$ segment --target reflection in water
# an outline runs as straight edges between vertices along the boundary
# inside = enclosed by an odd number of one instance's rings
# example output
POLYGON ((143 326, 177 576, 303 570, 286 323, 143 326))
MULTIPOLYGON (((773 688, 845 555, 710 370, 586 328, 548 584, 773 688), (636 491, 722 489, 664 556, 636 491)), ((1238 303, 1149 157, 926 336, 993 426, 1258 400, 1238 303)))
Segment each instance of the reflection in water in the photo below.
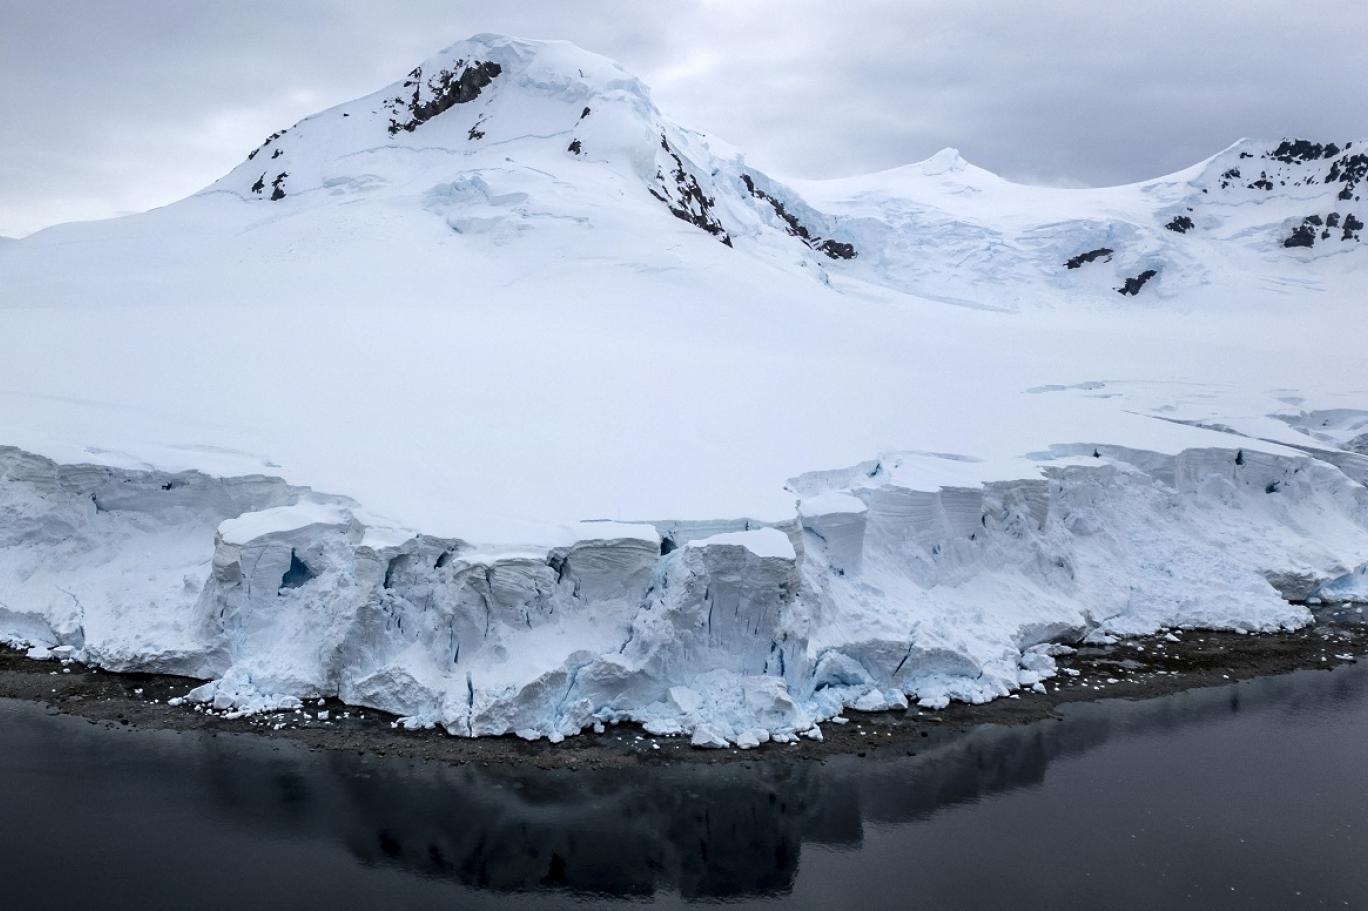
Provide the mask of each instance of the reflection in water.
MULTIPOLYGON (((365 868, 410 873, 484 892, 592 893, 604 897, 644 897, 670 892, 688 898, 735 898, 789 893, 806 847, 822 845, 858 852, 870 826, 910 824, 947 808, 1043 783, 1051 764, 1121 739, 1172 736, 1240 712, 1292 718, 1338 706, 1368 704, 1368 673, 1356 668, 1331 674, 1307 673, 1135 703, 1070 706, 1064 720, 1013 728, 985 728, 932 742, 916 757, 678 765, 640 770, 548 771, 516 767, 452 767, 369 760, 338 753, 313 753, 237 737, 115 732, 45 715, 37 706, 0 703, 0 772, 11 786, 9 801, 48 800, 53 759, 100 796, 114 819, 131 819, 142 807, 168 800, 167 789, 189 805, 202 826, 239 827, 287 858, 291 846, 340 846, 365 868)), ((0 851, 11 847, 0 834, 0 851)))

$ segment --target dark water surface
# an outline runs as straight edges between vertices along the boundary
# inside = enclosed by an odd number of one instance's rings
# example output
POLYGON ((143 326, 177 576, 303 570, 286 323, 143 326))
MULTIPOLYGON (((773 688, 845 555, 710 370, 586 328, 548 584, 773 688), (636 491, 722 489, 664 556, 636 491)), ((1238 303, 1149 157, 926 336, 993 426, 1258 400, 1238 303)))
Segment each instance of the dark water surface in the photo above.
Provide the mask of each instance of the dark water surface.
POLYGON ((0 701, 0 909, 601 907, 625 900, 665 908, 696 901, 815 909, 952 908, 1368 908, 1368 665, 1278 677, 1140 702, 1069 706, 1064 720, 1013 728, 985 728, 929 745, 914 757, 680 765, 650 770, 580 772, 426 765, 301 749, 242 736, 110 730, 30 704, 0 701))

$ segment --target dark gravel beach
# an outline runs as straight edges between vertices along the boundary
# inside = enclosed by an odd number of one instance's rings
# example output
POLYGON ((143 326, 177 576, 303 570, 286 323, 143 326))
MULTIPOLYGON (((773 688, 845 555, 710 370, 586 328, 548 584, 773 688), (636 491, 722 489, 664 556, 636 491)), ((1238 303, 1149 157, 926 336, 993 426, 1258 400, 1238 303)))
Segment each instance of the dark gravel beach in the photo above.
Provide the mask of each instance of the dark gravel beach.
POLYGON ((1258 634, 1189 630, 1124 641, 1108 646, 1084 646, 1057 659, 1062 673, 1045 683, 1045 693, 1026 691, 981 705, 955 703, 940 711, 916 709, 871 713, 847 710, 845 723, 823 722, 823 742, 769 743, 755 749, 699 750, 680 737, 654 737, 633 724, 610 727, 602 736, 587 732, 558 744, 524 741, 512 736, 470 739, 433 731, 409 731, 393 726, 394 716, 333 700, 310 701, 303 710, 229 719, 188 704, 168 705, 200 682, 168 675, 104 672, 75 663, 30 660, 14 650, 0 650, 0 697, 43 702, 57 712, 81 717, 93 724, 179 731, 207 731, 271 737, 314 748, 454 763, 521 763, 544 768, 602 768, 678 762, 719 762, 783 757, 817 759, 839 754, 909 754, 950 734, 984 724, 1015 725, 1053 717, 1060 704, 1108 699, 1139 699, 1307 668, 1327 668, 1368 655, 1368 630, 1361 607, 1318 610, 1316 624, 1294 632, 1258 634))

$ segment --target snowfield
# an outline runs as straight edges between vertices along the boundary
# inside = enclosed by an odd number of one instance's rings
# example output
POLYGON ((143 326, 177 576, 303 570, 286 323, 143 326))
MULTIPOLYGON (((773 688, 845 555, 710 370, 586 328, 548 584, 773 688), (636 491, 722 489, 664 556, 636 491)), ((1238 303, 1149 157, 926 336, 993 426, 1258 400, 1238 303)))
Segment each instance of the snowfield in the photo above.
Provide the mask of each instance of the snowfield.
POLYGON ((442 51, 395 84, 292 125, 199 195, 142 215, 57 227, 0 246, 0 640, 114 669, 181 673, 209 681, 191 695, 226 711, 260 711, 332 694, 458 734, 559 738, 624 720, 715 747, 813 736, 840 711, 989 700, 1049 679, 1066 644, 1183 626, 1271 630, 1307 623, 1304 601, 1368 599, 1368 347, 1368 258, 1362 245, 1365 142, 1243 141, 1181 173, 1126 187, 1068 190, 1013 185, 947 152, 868 178, 789 181, 661 115, 638 79, 573 45, 481 35, 442 51))

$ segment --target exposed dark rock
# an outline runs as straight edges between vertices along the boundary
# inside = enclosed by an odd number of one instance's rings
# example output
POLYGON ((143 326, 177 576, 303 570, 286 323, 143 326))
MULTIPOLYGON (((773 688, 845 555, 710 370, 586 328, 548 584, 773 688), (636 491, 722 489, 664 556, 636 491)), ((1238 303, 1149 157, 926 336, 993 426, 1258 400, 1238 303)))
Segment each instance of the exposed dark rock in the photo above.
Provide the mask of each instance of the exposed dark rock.
POLYGON ((412 98, 406 102, 400 97, 386 103, 392 115, 388 129, 392 136, 401 130, 411 132, 424 123, 456 105, 474 100, 493 79, 501 74, 502 68, 498 63, 458 60, 452 69, 443 69, 427 79, 426 84, 432 95, 429 101, 421 101, 421 91, 424 84, 422 67, 414 69, 404 84, 404 88, 413 88, 412 98), (400 119, 407 112, 407 119, 400 119))
POLYGON ((568 151, 576 155, 580 155, 582 152, 582 146, 581 142, 577 137, 571 141, 568 147, 568 151))
POLYGON ((591 113, 591 109, 589 106, 585 106, 582 111, 580 118, 581 120, 587 117, 591 113))
POLYGON ((272 181, 273 191, 270 198, 273 202, 285 198, 286 194, 283 187, 284 181, 288 176, 288 172, 280 172, 272 181))
POLYGON ((1223 189, 1227 188, 1233 180, 1241 179, 1241 173, 1239 168, 1231 168, 1221 174, 1221 182, 1220 187, 1223 189))
POLYGON ((1361 181, 1368 177, 1368 154, 1362 153, 1347 155, 1332 163, 1326 178, 1326 183, 1340 182, 1345 184, 1337 197, 1342 200, 1350 200, 1355 198, 1354 192, 1361 181))
POLYGON ((824 240, 815 236, 793 214, 789 212, 781 201, 757 187, 752 177, 742 173, 741 179, 752 196, 769 204, 784 223, 788 234, 799 238, 811 248, 823 253, 833 259, 851 259, 857 257, 857 252, 851 244, 828 239, 824 240))
POLYGON ((1302 139, 1297 139, 1289 141, 1285 140, 1270 153, 1268 157, 1287 163, 1302 163, 1323 158, 1332 158, 1340 153, 1340 149, 1333 143, 1323 145, 1302 139))
POLYGON ((828 239, 821 242, 814 248, 833 259, 853 259, 858 255, 856 250, 852 244, 828 239))
POLYGON ((264 178, 266 177, 264 171, 261 175, 251 187, 251 191, 254 193, 259 194, 263 192, 265 184, 264 178))
POLYGON ((247 160, 253 160, 258 154, 272 143, 288 132, 288 129, 273 133, 259 146, 248 154, 247 160))
POLYGON ((1174 218, 1164 226, 1169 230, 1179 233, 1185 233, 1191 230, 1195 227, 1193 220, 1188 215, 1179 215, 1174 218))
POLYGON ((1249 185, 1249 189, 1258 189, 1266 191, 1273 189, 1273 184, 1267 178, 1261 178, 1249 185))
POLYGON ((665 204, 672 214, 719 238, 724 245, 732 246, 729 234, 712 213, 716 201, 703 193, 695 176, 687 171, 680 156, 671 149, 664 134, 661 134, 661 146, 673 161, 675 166, 670 173, 671 183, 662 170, 658 169, 656 176, 660 189, 648 188, 651 194, 665 204))
POLYGON ((1111 256, 1115 252, 1110 248, 1102 247, 1076 255, 1067 260, 1064 264, 1069 270, 1078 269, 1083 265, 1104 257, 1109 261, 1111 256))
POLYGON ((1315 230, 1312 225, 1304 223, 1293 230, 1290 236, 1283 241, 1283 246, 1287 248, 1302 247, 1313 247, 1315 239, 1315 230))
MULTIPOLYGON (((1307 215, 1283 242, 1284 247, 1313 247, 1317 232, 1324 241, 1332 236, 1331 229, 1341 227, 1341 217, 1339 213, 1331 213, 1323 218, 1317 214, 1307 215)), ((1341 240, 1358 240, 1357 232, 1362 229, 1364 223, 1349 212, 1343 218, 1341 240)))
POLYGON ((1137 295, 1143 286, 1157 274, 1157 270, 1152 269, 1148 269, 1143 271, 1136 276, 1125 280, 1123 287, 1116 289, 1119 294, 1133 296, 1137 295))

